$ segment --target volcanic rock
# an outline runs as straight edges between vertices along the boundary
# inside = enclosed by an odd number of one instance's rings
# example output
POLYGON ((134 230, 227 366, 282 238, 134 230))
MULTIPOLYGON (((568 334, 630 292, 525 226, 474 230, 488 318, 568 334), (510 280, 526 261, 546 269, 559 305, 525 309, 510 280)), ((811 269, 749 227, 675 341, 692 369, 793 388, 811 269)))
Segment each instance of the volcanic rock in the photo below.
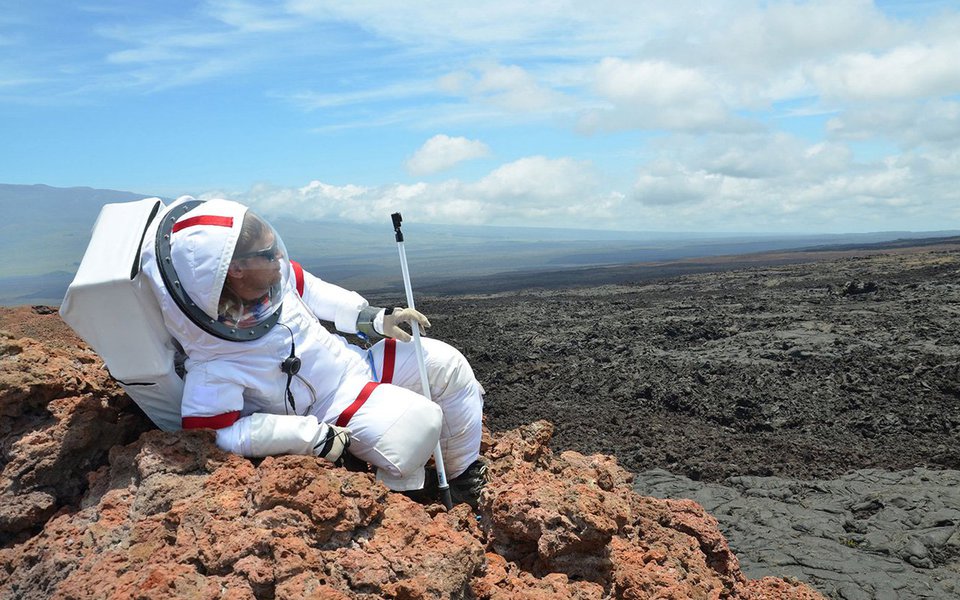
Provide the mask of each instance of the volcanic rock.
POLYGON ((538 598, 813 599, 822 597, 802 584, 773 578, 748 581, 712 517, 693 501, 646 498, 633 491, 633 477, 608 455, 587 456, 570 451, 555 455, 549 446, 554 427, 545 420, 485 438, 483 452, 489 463, 490 480, 476 514, 463 504, 446 513, 438 505, 424 506, 386 490, 370 473, 346 470, 312 457, 283 455, 254 461, 218 450, 212 431, 141 432, 145 424, 88 350, 79 344, 54 346, 7 335, 2 356, 3 462, 5 542, 0 552, 0 597, 27 600, 45 598, 398 598, 538 598))
MULTIPOLYGON (((73 336, 55 314, 41 319, 52 324, 51 336, 59 328, 64 340, 73 340, 62 347, 28 338, 19 338, 6 331, 0 331, 0 503, 0 545, 36 532, 60 508, 77 504, 86 488, 85 476, 103 463, 111 447, 131 441, 151 426, 120 388, 111 380, 100 359, 73 336)), ((22 308, 7 314, 4 323, 37 323, 36 319, 30 320, 22 308)))
POLYGON ((642 269, 625 272, 621 283, 583 288, 527 289, 506 293, 424 299, 417 304, 431 315, 432 333, 464 350, 487 391, 485 413, 492 431, 503 431, 544 417, 556 424, 555 448, 615 455, 622 466, 635 473, 659 468, 696 480, 718 483, 735 476, 776 476, 794 479, 831 479, 857 469, 905 470, 920 467, 960 471, 960 267, 960 245, 948 249, 904 248, 886 254, 850 253, 805 264, 773 265, 670 278, 646 278, 642 269), (849 282, 875 282, 875 292, 844 296, 835 292, 849 282))
MULTIPOLYGON (((529 598, 664 597, 703 592, 728 597, 790 598, 810 591, 770 575, 796 577, 836 600, 954 598, 960 565, 954 475, 960 468, 960 250, 955 243, 871 253, 855 251, 753 258, 731 265, 701 265, 716 272, 678 276, 658 267, 618 269, 619 278, 603 285, 433 297, 417 299, 434 324, 430 333, 464 350, 485 388, 491 483, 477 518, 460 507, 449 515, 379 491, 364 509, 354 486, 375 486, 367 475, 279 458, 256 462, 217 455, 209 439, 147 433, 150 426, 50 308, 0 309, 0 403, 0 598, 17 597, 10 586, 38 597, 84 597, 102 597, 98 587, 137 579, 150 590, 141 596, 176 596, 175 589, 227 590, 240 597, 432 597, 529 598), (442 540, 471 538, 459 564, 438 582, 418 577, 420 564, 392 554, 411 545, 391 537, 408 524, 395 514, 397 502, 420 523, 444 527, 442 540), (322 478, 322 490, 340 490, 343 514, 367 515, 341 532, 307 506, 318 493, 305 483, 322 478), (215 503, 217 476, 244 482, 240 518, 194 512, 215 503), (163 568, 149 573, 143 558, 112 555, 140 539, 151 541, 163 568), (71 553, 57 546, 57 528, 77 530, 87 519, 85 546, 71 553), (312 560, 342 559, 349 549, 372 566, 357 575, 358 563, 297 570, 312 560), (272 492, 265 483, 280 471, 296 476, 297 486, 272 492), (228 531, 255 549, 219 548, 222 538, 204 531, 228 531), (187 472, 177 471, 171 452, 206 456, 187 472), (629 474, 603 465, 608 457, 638 476, 640 495, 627 492, 629 474), (92 579, 109 571, 92 558, 98 550, 117 563, 115 578, 92 579), (116 544, 103 546, 97 524, 114 523, 116 544), (702 508, 721 521, 719 531, 702 508)), ((370 297, 376 305, 397 305, 401 297, 370 297)))
POLYGON ((775 477, 732 477, 720 484, 699 482, 658 469, 636 475, 635 490, 659 497, 694 499, 714 515, 741 560, 743 571, 757 577, 774 573, 802 578, 833 597, 849 600, 892 599, 954 599, 960 595, 960 471, 939 471, 919 468, 896 472, 868 469, 855 471, 832 480, 799 481, 775 477))

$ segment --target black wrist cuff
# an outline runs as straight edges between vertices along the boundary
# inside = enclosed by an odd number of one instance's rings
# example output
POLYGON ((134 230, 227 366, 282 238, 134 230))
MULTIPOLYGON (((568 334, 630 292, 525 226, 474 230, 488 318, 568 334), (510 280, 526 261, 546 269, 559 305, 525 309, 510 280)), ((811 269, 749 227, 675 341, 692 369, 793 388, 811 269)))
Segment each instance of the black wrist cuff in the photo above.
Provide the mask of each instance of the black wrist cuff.
POLYGON ((334 432, 328 428, 328 432, 326 437, 314 446, 315 450, 320 447, 319 451, 315 454, 319 457, 325 457, 332 450, 336 436, 334 432), (323 443, 322 447, 319 446, 323 443))

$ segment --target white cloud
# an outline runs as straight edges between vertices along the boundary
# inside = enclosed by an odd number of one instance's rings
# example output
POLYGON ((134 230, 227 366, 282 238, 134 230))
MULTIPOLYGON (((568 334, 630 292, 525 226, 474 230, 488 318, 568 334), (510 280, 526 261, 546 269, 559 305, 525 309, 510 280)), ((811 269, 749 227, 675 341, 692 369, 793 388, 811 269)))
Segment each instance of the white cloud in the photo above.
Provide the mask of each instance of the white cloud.
POLYGON ((254 186, 248 192, 227 194, 217 190, 201 194, 202 198, 229 197, 248 203, 267 217, 290 216, 302 219, 338 219, 361 222, 375 222, 381 215, 399 211, 415 214, 423 222, 514 225, 524 222, 542 225, 569 226, 571 220, 583 226, 608 227, 617 225, 618 209, 623 201, 623 194, 603 188, 589 163, 563 158, 555 159, 534 155, 501 166, 475 182, 448 180, 437 183, 397 184, 369 187, 352 185, 338 186, 316 180, 298 189, 263 185, 254 186))
POLYGON ((589 111, 580 123, 587 130, 611 130, 635 128, 689 130, 714 129, 729 129, 741 126, 729 113, 721 100, 718 88, 703 71, 659 61, 628 61, 616 58, 604 58, 596 70, 595 88, 598 94, 610 103, 608 108, 589 111))
POLYGON ((218 20, 234 28, 238 31, 258 33, 267 32, 282 32, 298 28, 303 25, 295 17, 286 14, 271 10, 260 3, 249 2, 244 0, 207 0, 205 11, 218 20))
POLYGON ((520 159, 500 167, 469 187, 481 197, 504 202, 511 202, 515 200, 533 205, 541 205, 559 202, 576 202, 589 194, 598 185, 592 168, 588 163, 567 158, 552 159, 542 156, 534 156, 520 159))
POLYGON ((73 93, 120 93, 130 89, 154 92, 206 83, 216 85, 239 74, 255 71, 276 56, 276 49, 264 51, 251 41, 258 35, 253 30, 243 30, 213 17, 177 20, 177 19, 140 22, 132 19, 129 23, 118 15, 118 19, 94 28, 103 53, 93 58, 93 62, 78 67, 78 75, 87 74, 77 82, 73 93))
POLYGON ((821 179, 832 174, 845 172, 852 165, 852 155, 849 149, 842 144, 822 142, 812 145, 797 138, 783 133, 716 134, 705 136, 676 136, 657 145, 660 152, 694 171, 703 171, 732 178, 766 180, 791 177, 821 179))
POLYGON ((797 66, 828 59, 837 54, 888 43, 903 34, 868 0, 814 0, 805 2, 740 3, 735 7, 727 5, 728 13, 714 16, 713 24, 701 21, 694 25, 697 36, 691 36, 692 42, 681 42, 681 46, 688 46, 686 54, 697 51, 691 58, 702 64, 717 65, 730 72, 750 76, 782 73, 797 66))
MULTIPOLYGON (((96 104, 107 118, 82 126, 102 133, 102 147, 129 148, 119 123, 141 122, 148 113, 167 129, 144 134, 158 140, 183 125, 198 142, 142 167, 153 178, 160 162, 179 175, 203 161, 206 181, 227 178, 226 186, 247 187, 251 178, 321 179, 301 188, 255 186, 246 194, 269 210, 296 210, 316 217, 357 218, 386 206, 414 208, 431 219, 478 222, 534 221, 579 226, 698 228, 866 227, 871 223, 939 223, 957 197, 960 136, 960 15, 955 2, 938 4, 936 19, 915 17, 916 3, 880 3, 867 0, 676 0, 620 0, 474 3, 301 0, 267 4, 248 0, 208 0, 161 10, 146 4, 113 2, 55 8, 36 2, 0 19, 0 45, 15 41, 17 63, 0 59, 0 100, 38 106, 55 102, 96 104), (431 175, 491 152, 482 142, 496 135, 498 153, 511 161, 474 180, 400 186, 372 168, 356 185, 333 186, 312 170, 322 152, 324 168, 337 169, 336 145, 376 147, 383 164, 405 164, 413 175, 431 175), (412 155, 408 139, 423 140, 437 131, 455 131, 466 137, 434 136, 412 155), (254 174, 236 168, 263 157, 263 169, 254 174), (49 36, 54 15, 68 34, 49 36), (210 153, 209 146, 220 143, 229 151, 210 153)), ((37 149, 33 163, 57 163, 37 149)), ((39 135, 49 128, 39 116, 32 128, 39 135)), ((105 170, 123 162, 104 153, 105 170)), ((57 139, 49 137, 33 146, 57 147, 57 139)))
POLYGON ((401 211, 425 222, 515 225, 519 224, 684 231, 869 231, 899 229, 929 230, 950 228, 950 218, 960 218, 960 150, 950 144, 871 161, 857 161, 845 143, 809 142, 784 134, 743 134, 679 135, 658 142, 655 155, 661 157, 642 166, 629 189, 617 189, 602 177, 593 163, 565 157, 528 156, 502 165, 473 181, 449 180, 411 185, 339 186, 317 181, 301 188, 257 187, 235 198, 249 202, 265 214, 375 222, 378 215, 401 211))
POLYGON ((299 92, 287 95, 286 98, 306 110, 313 110, 354 105, 367 105, 371 104, 407 100, 418 97, 422 97, 435 89, 429 83, 411 82, 384 85, 359 91, 339 92, 299 92))
POLYGON ((955 147, 960 143, 960 102, 953 101, 932 100, 920 102, 901 102, 887 103, 847 112, 828 121, 827 126, 828 132, 838 140, 871 140, 882 138, 895 141, 906 148, 928 145, 949 145, 955 147))
POLYGON ((834 142, 811 143, 781 134, 768 137, 753 134, 741 136, 725 134, 696 137, 685 135, 659 142, 656 155, 664 157, 645 164, 637 174, 628 202, 619 208, 622 221, 656 229, 708 231, 771 231, 794 232, 815 231, 940 230, 952 228, 952 219, 960 218, 960 152, 955 145, 944 145, 873 160, 857 160, 847 145, 834 142))
POLYGON ((830 64, 813 68, 812 78, 825 95, 830 98, 850 100, 880 100, 920 98, 960 93, 960 37, 934 45, 916 43, 897 47, 878 55, 864 52, 842 56, 830 64))
POLYGON ((462 70, 444 75, 437 83, 439 89, 450 94, 464 96, 474 101, 485 103, 509 112, 521 112, 554 111, 561 109, 566 102, 562 94, 539 83, 531 73, 516 65, 485 64, 471 70, 462 70))
POLYGON ((566 52, 577 53, 583 45, 594 46, 612 38, 617 44, 633 42, 675 17, 670 15, 677 9, 681 11, 699 3, 688 0, 677 0, 669 10, 656 0, 601 1, 590 3, 558 1, 527 3, 505 0, 496 0, 480 3, 459 3, 454 7, 442 0, 430 0, 400 4, 386 0, 370 0, 362 2, 341 2, 334 0, 290 0, 286 7, 293 13, 318 21, 362 22, 369 29, 384 37, 418 44, 452 46, 465 44, 500 45, 513 42, 523 44, 531 52, 536 52, 545 45, 557 46, 558 34, 562 34, 566 52))
POLYGON ((660 61, 643 61, 633 63, 618 59, 607 58, 602 61, 598 69, 597 86, 600 93, 615 102, 627 102, 641 100, 650 104, 664 106, 681 102, 692 96, 697 97, 710 95, 713 89, 707 78, 700 71, 673 65, 660 61))
POLYGON ((414 175, 430 175, 450 168, 464 161, 489 156, 490 152, 489 146, 478 140, 472 140, 462 137, 451 137, 441 134, 432 137, 421 146, 406 163, 407 171, 414 175))
POLYGON ((641 167, 630 190, 618 190, 601 177, 592 163, 568 158, 532 156, 506 163, 474 181, 447 180, 435 183, 391 184, 376 186, 334 185, 317 180, 301 188, 257 187, 232 197, 249 203, 268 216, 286 215, 303 218, 376 222, 384 214, 401 211, 423 222, 515 225, 519 224, 684 231, 862 231, 900 229, 949 229, 950 218, 960 218, 960 152, 955 146, 909 153, 869 162, 856 162, 847 146, 830 142, 810 143, 783 135, 771 137, 725 134, 702 136, 694 144, 690 135, 663 141, 658 147, 660 158, 641 167))
POLYGON ((665 206, 699 203, 704 202, 717 195, 724 180, 724 176, 702 170, 690 171, 683 165, 661 161, 639 176, 634 189, 634 196, 642 205, 665 206))

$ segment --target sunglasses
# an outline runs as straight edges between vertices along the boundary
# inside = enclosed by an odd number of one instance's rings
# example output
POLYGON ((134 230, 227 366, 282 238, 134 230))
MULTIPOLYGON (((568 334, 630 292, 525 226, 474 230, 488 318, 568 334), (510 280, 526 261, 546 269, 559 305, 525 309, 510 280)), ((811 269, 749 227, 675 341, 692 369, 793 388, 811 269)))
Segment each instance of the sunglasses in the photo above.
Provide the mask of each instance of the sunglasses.
POLYGON ((269 247, 262 250, 241 254, 236 256, 235 259, 245 259, 259 257, 271 262, 278 259, 279 249, 276 241, 269 247))

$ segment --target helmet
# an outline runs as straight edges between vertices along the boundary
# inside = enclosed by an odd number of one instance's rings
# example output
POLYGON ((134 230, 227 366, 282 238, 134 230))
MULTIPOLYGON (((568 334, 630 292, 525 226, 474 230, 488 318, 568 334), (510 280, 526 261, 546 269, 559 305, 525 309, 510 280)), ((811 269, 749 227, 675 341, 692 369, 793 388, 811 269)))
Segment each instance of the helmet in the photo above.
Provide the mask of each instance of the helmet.
POLYGON ((157 230, 156 251, 159 268, 164 285, 179 308, 196 326, 219 338, 231 341, 246 341, 258 339, 267 333, 279 320, 283 293, 290 273, 289 259, 281 238, 270 224, 241 204, 225 200, 200 201, 191 199, 173 206, 163 218, 157 230))

